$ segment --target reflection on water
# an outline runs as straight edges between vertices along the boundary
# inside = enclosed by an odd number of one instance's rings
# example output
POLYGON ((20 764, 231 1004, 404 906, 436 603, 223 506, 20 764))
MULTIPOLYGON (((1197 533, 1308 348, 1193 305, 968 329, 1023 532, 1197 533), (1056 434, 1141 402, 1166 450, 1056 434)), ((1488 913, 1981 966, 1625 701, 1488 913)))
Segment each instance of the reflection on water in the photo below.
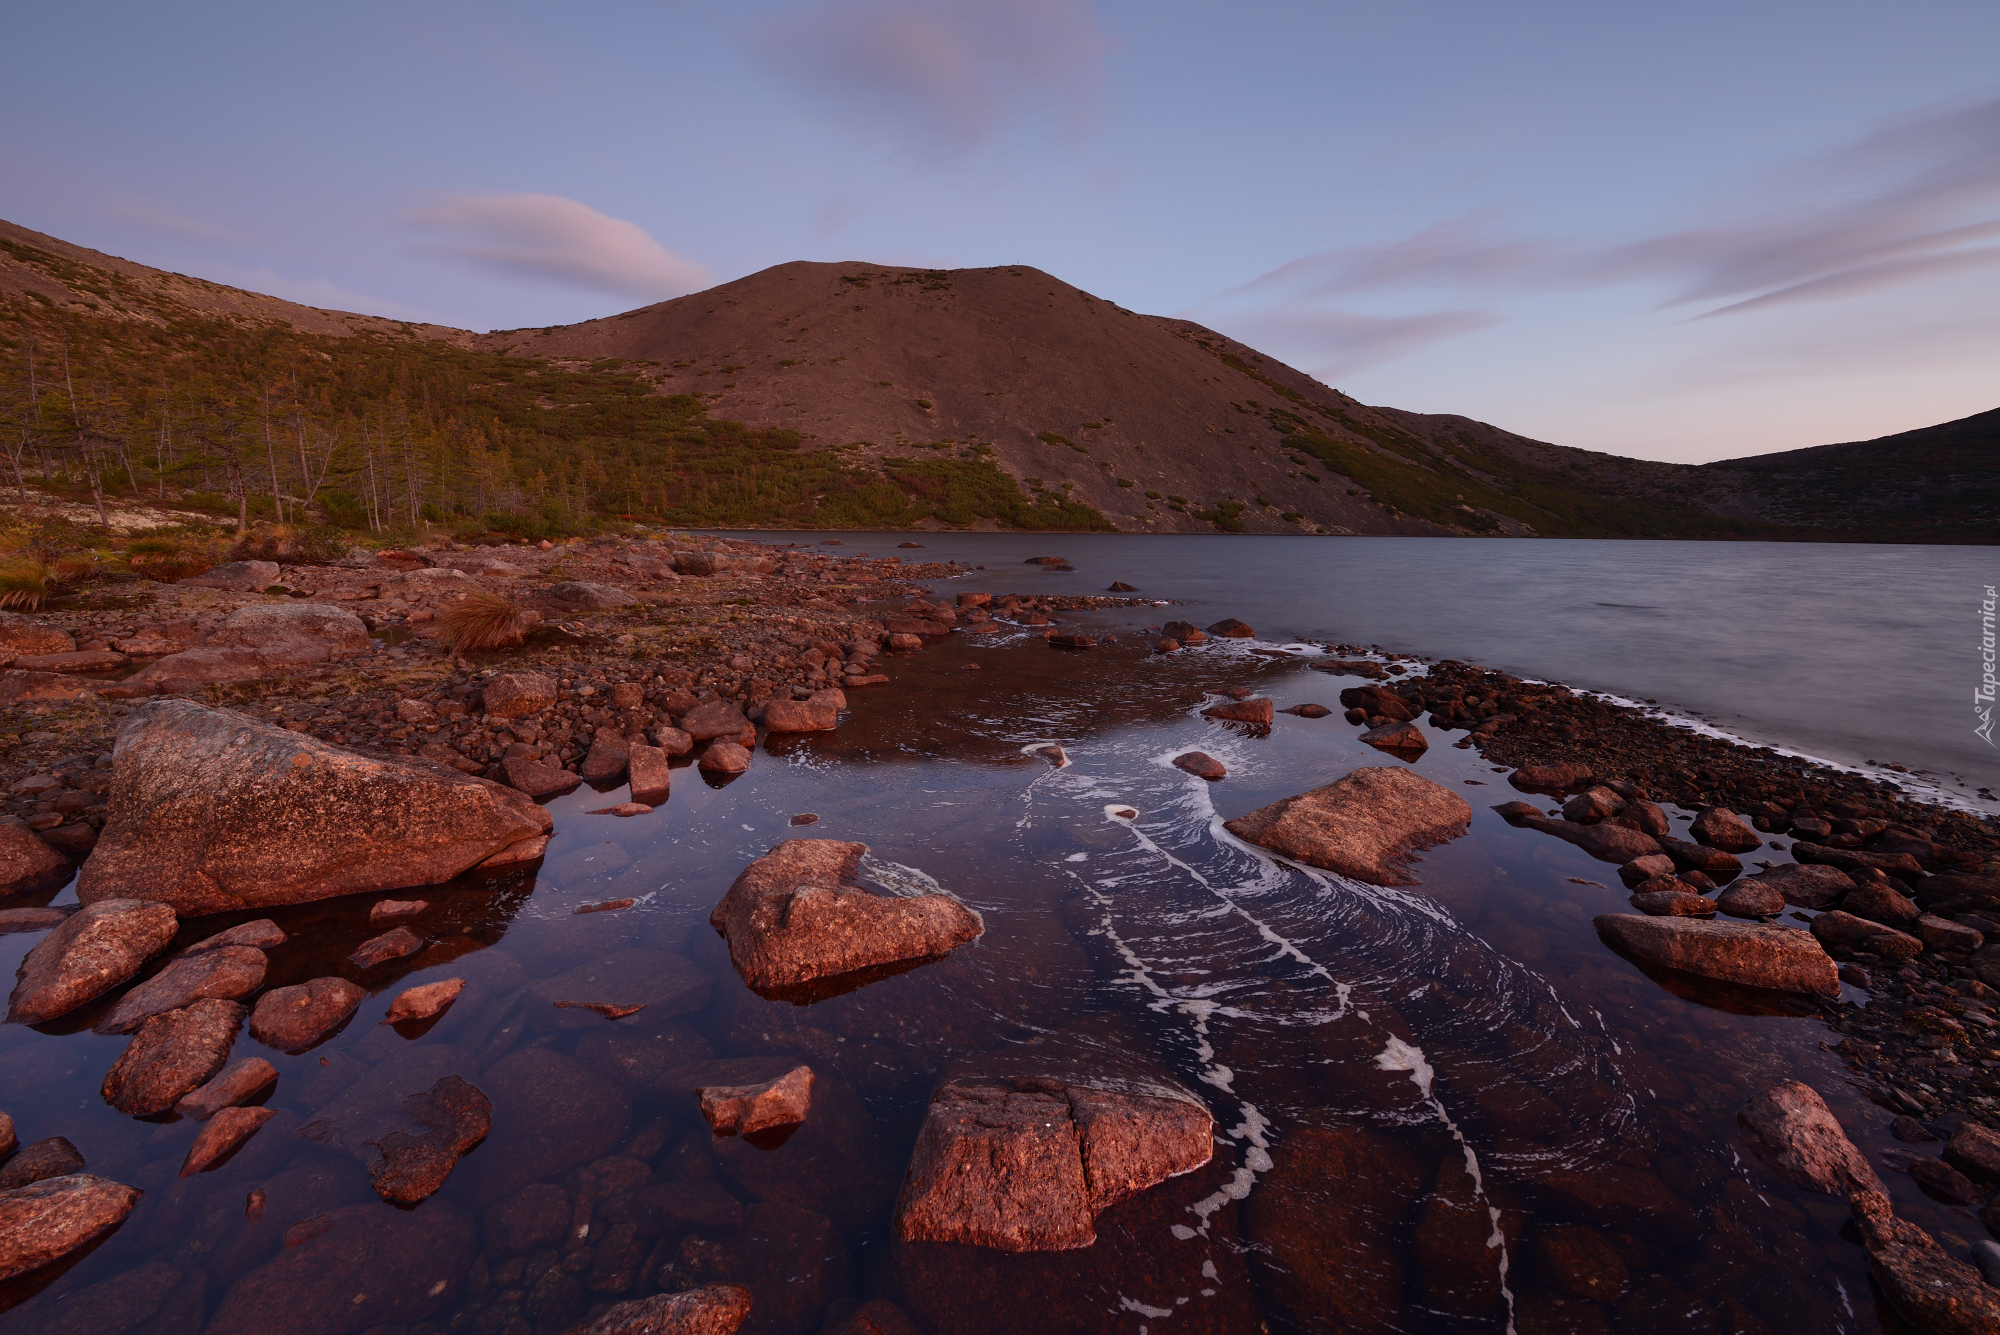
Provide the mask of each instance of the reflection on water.
MULTIPOLYGON (((498 1332, 557 1335, 604 1302, 724 1280, 750 1285, 757 1305, 746 1331, 812 1334, 871 1297, 894 1300, 927 1331, 1823 1331, 1880 1329, 1861 1252, 1839 1236, 1846 1213, 1739 1160, 1733 1114, 1752 1092, 1789 1075, 1817 1085, 1868 1149, 1884 1116, 1847 1095, 1813 1020, 1772 999, 1658 983, 1600 943, 1589 918, 1625 906, 1610 869, 1486 810, 1513 793, 1472 753, 1435 741, 1417 768, 1473 802, 1474 835, 1424 855, 1417 887, 1381 890, 1282 863, 1226 834, 1220 821, 1383 758, 1338 720, 1281 716, 1265 736, 1198 718, 1206 689, 1248 683, 1288 704, 1333 698, 1342 683, 1269 646, 1243 642, 1165 659, 1131 644, 1087 655, 958 640, 895 664, 901 690, 861 694, 839 733, 784 742, 721 789, 679 767, 672 799, 650 817, 589 816, 607 797, 586 790, 554 803, 559 833, 537 876, 421 891, 424 952, 363 973, 348 963, 376 896, 283 909, 267 987, 340 973, 372 993, 345 1029, 302 1055, 253 1050, 279 1068, 271 1122, 216 1171, 175 1178, 195 1128, 181 1120, 120 1118, 96 1094, 124 1041, 88 1032, 109 999, 49 1026, 0 1028, 0 1067, 23 1142, 66 1135, 98 1174, 144 1187, 147 1197, 115 1236, 0 1318, 0 1331, 498 1332), (888 1221, 925 1103, 947 1069, 998 1051, 1057 1072, 1139 1070, 1169 1075, 1209 1103, 1219 1136, 1214 1162, 1110 1209, 1088 1251, 1025 1256, 893 1240, 888 1221), (985 916, 986 935, 944 959, 807 1006, 760 998, 741 985, 706 915, 747 860, 795 834, 869 843, 868 872, 887 894, 947 889, 985 916), (409 1210, 381 1203, 351 1149, 381 1109, 452 1074, 492 1098, 493 1129, 432 1198, 409 1210), (714 1138, 698 1116, 694 1086, 768 1079, 802 1060, 817 1072, 811 1117, 778 1144, 714 1138), (706 977, 617 1022, 551 1004, 567 971, 610 959, 639 977, 706 977), (402 987, 454 976, 466 991, 432 1022, 379 1024, 402 987), (1224 761, 1231 777, 1211 786, 1167 763, 1193 744, 1224 761), (1059 741, 1067 766, 1027 750, 1059 741), (576 912, 621 897, 630 909, 576 912)), ((1895 1177, 1899 1208, 1937 1232, 1966 1228, 1895 1177)), ((253 915, 187 923, 182 944, 253 915)), ((0 937, 10 963, 37 938, 0 937)))

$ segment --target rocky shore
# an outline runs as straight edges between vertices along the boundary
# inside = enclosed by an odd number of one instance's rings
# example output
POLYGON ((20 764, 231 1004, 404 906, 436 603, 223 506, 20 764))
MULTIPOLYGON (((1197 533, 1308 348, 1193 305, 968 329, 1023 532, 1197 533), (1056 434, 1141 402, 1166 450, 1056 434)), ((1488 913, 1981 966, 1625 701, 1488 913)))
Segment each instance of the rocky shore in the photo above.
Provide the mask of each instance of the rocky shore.
MULTIPOLYGON (((1077 610, 1153 606, 1146 598, 956 594, 939 585, 964 567, 841 551, 673 538, 387 553, 326 566, 219 568, 175 585, 136 585, 81 607, 1 620, 0 931, 44 931, 10 998, 10 1019, 42 1024, 75 1012, 129 1044, 103 1075, 103 1100, 124 1114, 200 1121, 180 1176, 210 1171, 289 1115, 254 1106, 277 1077, 269 1060, 238 1055, 239 1033, 277 1053, 301 1053, 350 1022, 368 991, 336 975, 265 989, 267 956, 287 935, 262 918, 169 949, 186 918, 444 883, 468 871, 521 872, 542 857, 552 824, 537 798, 626 780, 631 798, 603 814, 644 814, 690 760, 719 783, 753 765, 760 740, 836 728, 848 692, 895 685, 883 657, 1012 626, 1073 650, 1119 643, 1073 624, 1077 610), (504 599, 522 642, 498 651, 452 652, 452 609, 474 595, 504 599), (80 863, 79 910, 47 906, 80 863)), ((1392 758, 1413 759, 1444 729, 1509 775, 1502 817, 1615 865, 1636 910, 1595 920, 1606 948, 1687 978, 1810 999, 1861 1089, 1892 1114, 1908 1155, 1888 1166, 2000 1231, 2000 831, 1992 821, 1919 801, 1894 785, 1699 735, 1629 706, 1475 667, 1333 645, 1298 668, 1323 671, 1361 739, 1392 758)), ((528 1047, 466 1072, 416 1065, 316 1102, 313 1121, 281 1129, 360 1162, 377 1197, 406 1206, 427 1199, 489 1135, 508 1147, 483 1159, 483 1228, 469 1218, 405 1239, 346 1198, 231 1289, 209 1330, 259 1329, 303 1291, 328 1294, 385 1265, 375 1324, 425 1320, 386 1295, 442 1294, 462 1275, 492 1329, 566 1329, 758 1329, 806 1291, 789 1271, 734 1287, 769 1256, 836 1255, 843 1210, 889 1206, 835 1184, 804 1208, 779 1195, 746 1208, 709 1182, 655 1181, 671 1131, 565 1124, 551 1089, 604 1079, 561 1053, 528 1047), (549 1148, 518 1129, 531 1106, 574 1139, 565 1186, 505 1174, 549 1148), (721 1245, 687 1231, 732 1210, 721 1245), (563 1239, 582 1218, 588 1246, 563 1239)), ((932 1329, 950 1327, 964 1245, 1029 1256, 1087 1249, 1148 1190, 1213 1191, 1209 1114, 1164 1069, 1105 1070, 1102 1044, 1069 1056, 1054 1042, 1022 1065, 959 1063, 935 1084, 895 1216, 895 1269, 932 1329)), ((710 918, 728 963, 757 996, 800 1003, 844 995, 942 961, 984 934, 982 916, 946 893, 881 896, 858 884, 861 844, 794 839, 747 866, 710 918)), ((1461 794, 1395 765, 1366 769, 1229 822, 1239 838, 1376 885, 1411 884, 1410 854, 1461 837, 1473 812, 1461 794)), ((610 1078, 698 1108, 718 1160, 751 1181, 763 1149, 868 1118, 837 1072, 789 1057, 714 1059, 698 1038, 666 1037, 647 1073, 610 1068, 610 1078)), ((1795 1091, 1745 1110, 1782 1177, 1848 1199, 1884 1287, 1909 1312, 1948 1282, 1973 1296, 1920 1318, 1923 1330, 1978 1330, 1994 1309, 1970 1270, 1890 1212, 1879 1181, 1823 1108, 1795 1091)), ((0 1152, 0 1281, 58 1262, 119 1227, 142 1193, 93 1175, 62 1137, 14 1150, 10 1122, 0 1152)), ((556 1033, 651 1012, 648 1025, 700 1010, 719 992, 691 958, 647 944, 592 958, 524 987, 534 1027, 556 1033)), ((426 951, 422 898, 378 900, 348 963, 362 973, 426 951)), ((409 1032, 483 995, 476 969, 399 992, 381 1023, 409 1032)), ((1122 648, 1184 654, 1254 630, 1231 619, 1150 627, 1122 648)), ((1249 730, 1271 726, 1274 702, 1236 686, 1203 712, 1249 730)), ((842 1331, 909 1329, 904 1313, 879 1300, 842 1319, 842 1331)), ((1215 758, 1191 751, 1175 763, 1207 780, 1227 777, 1215 758)), ((832 1290, 844 1253, 810 1277, 832 1290)))

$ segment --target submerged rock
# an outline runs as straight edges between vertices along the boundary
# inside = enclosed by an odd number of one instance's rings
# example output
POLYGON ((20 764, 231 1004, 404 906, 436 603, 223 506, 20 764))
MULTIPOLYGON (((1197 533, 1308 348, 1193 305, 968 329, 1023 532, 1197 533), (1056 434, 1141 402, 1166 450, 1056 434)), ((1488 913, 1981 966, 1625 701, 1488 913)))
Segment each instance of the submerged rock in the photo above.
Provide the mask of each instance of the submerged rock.
POLYGON ((244 923, 196 942, 180 952, 180 958, 187 958, 211 951, 234 947, 248 947, 260 950, 268 950, 284 944, 289 938, 271 919, 260 919, 244 923))
POLYGON ((1776 1173, 1790 1183, 1814 1191, 1844 1197, 1854 1190, 1886 1191, 1864 1154, 1854 1146, 1817 1091, 1798 1081, 1785 1081, 1751 1098, 1737 1116, 1740 1123, 1755 1139, 1776 1173))
POLYGON ((1837 966, 1810 934, 1773 925, 1611 914, 1593 918, 1594 927, 1614 944, 1651 963, 1719 981, 1764 988, 1827 996, 1838 995, 1837 966))
POLYGON ((394 998, 381 1024, 392 1024, 429 1019, 448 1007, 461 993, 467 981, 462 978, 450 978, 405 989, 394 998))
POLYGON ((244 1007, 231 1000, 205 999, 146 1020, 102 1081, 101 1093, 108 1104, 132 1116, 144 1116, 169 1111, 185 1095, 206 1083, 224 1064, 244 1016, 244 1007))
POLYGON ((728 940, 732 963, 748 985, 764 996, 779 996, 838 985, 837 980, 899 965, 912 965, 946 954, 982 934, 985 925, 978 915, 946 893, 891 897, 874 894, 853 883, 865 845, 831 840, 787 840, 745 868, 710 915, 710 924, 728 940))
POLYGON ((164 902, 187 914, 285 904, 450 880, 514 844, 546 834, 553 825, 548 813, 506 787, 419 760, 371 759, 301 734, 257 724, 238 714, 171 699, 142 706, 120 728, 107 824, 78 881, 79 899, 91 903, 128 894, 164 902))
POLYGON ((1383 767, 1359 768, 1333 783, 1269 805, 1226 822, 1224 827, 1237 837, 1298 861, 1377 885, 1413 885, 1408 869, 1414 853, 1458 838, 1467 832, 1472 810, 1462 798, 1438 784, 1406 770, 1383 767))
POLYGON ((1642 887, 1640 891, 1630 896, 1629 901, 1634 908, 1646 915, 1668 917, 1712 917, 1718 909, 1717 902, 1685 888, 1652 890, 1642 887))
POLYGON ((366 1143, 378 1152, 380 1160, 370 1165, 371 1184, 384 1200, 408 1205, 435 1194, 463 1154, 486 1137, 491 1127, 492 1103, 481 1091, 455 1075, 439 1079, 429 1090, 402 1098, 399 1113, 421 1130, 396 1129, 366 1143))
POLYGON ((423 940, 406 927, 398 927, 364 941, 347 959, 359 969, 368 970, 388 961, 408 956, 422 948, 423 940))
POLYGON ((1010 1252, 1055 1251, 1091 1246, 1096 1240, 1095 1215, 1139 1191, 1207 1164, 1213 1151, 1212 1118, 1194 1098, 1144 1096, 1045 1078, 1017 1077, 1010 1079, 947 1081, 932 1097, 898 1204, 895 1225, 900 1240, 966 1243, 1010 1252))
POLYGON ((805 1120, 810 1110, 814 1079, 811 1067, 801 1065, 773 1079, 747 1085, 715 1085, 696 1088, 702 1116, 717 1136, 750 1135, 772 1128, 795 1125, 805 1120))
POLYGON ((339 977, 323 977, 293 986, 275 989, 259 997, 250 1018, 251 1037, 266 1045, 287 1052, 304 1051, 341 1025, 352 1015, 366 995, 364 989, 339 977))
POLYGON ((343 1335, 379 1326, 395 1327, 422 1320, 452 1305, 474 1256, 476 1232, 470 1219, 444 1201, 430 1201, 419 1211, 386 1210, 379 1202, 349 1205, 306 1219, 285 1232, 284 1245, 270 1260, 238 1278, 221 1300, 203 1335, 343 1335))
POLYGON ((740 1328, 753 1309, 751 1291, 737 1284, 716 1284, 677 1293, 656 1295, 611 1306, 588 1324, 575 1328, 569 1335, 731 1335, 740 1328))
POLYGON ((92 1000, 135 975, 147 959, 165 949, 178 928, 177 916, 167 905, 130 898, 108 898, 89 905, 71 915, 27 954, 9 1001, 8 1022, 33 1024, 56 1018, 92 1000))
POLYGON ((116 1228, 128 1216, 143 1193, 139 1190, 87 1174, 73 1174, 50 1178, 0 1194, 0 1280, 11 1279, 61 1259, 116 1228))
POLYGON ((530 1022, 539 1027, 588 1028, 604 1023, 600 1006, 630 1014, 643 1009, 651 1021, 699 1010, 707 1004, 714 984, 707 973, 679 955, 645 948, 617 951, 530 985, 525 992, 530 1003, 530 1022))

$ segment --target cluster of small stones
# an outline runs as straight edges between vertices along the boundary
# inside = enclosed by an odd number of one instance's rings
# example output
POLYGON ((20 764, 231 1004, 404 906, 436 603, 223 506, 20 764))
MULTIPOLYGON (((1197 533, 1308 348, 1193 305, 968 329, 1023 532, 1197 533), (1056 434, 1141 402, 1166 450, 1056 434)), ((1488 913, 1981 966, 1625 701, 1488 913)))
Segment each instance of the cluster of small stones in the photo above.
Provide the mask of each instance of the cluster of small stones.
MULTIPOLYGON (((468 714, 463 703, 501 670, 550 671, 566 688, 552 736, 573 765, 577 746, 563 731, 602 725, 612 687, 638 684, 654 708, 671 692, 750 703, 841 682, 841 662, 857 641, 874 645, 884 634, 876 601, 918 596, 925 582, 964 574, 956 565, 716 539, 577 542, 544 550, 523 545, 424 549, 413 555, 438 564, 485 556, 525 569, 521 577, 472 576, 418 592, 393 569, 331 565, 282 569, 283 594, 240 593, 135 580, 97 587, 85 607, 52 609, 34 618, 69 631, 80 644, 119 650, 154 626, 170 628, 172 644, 193 645, 238 607, 280 600, 327 602, 353 610, 383 641, 371 655, 289 678, 208 688, 208 699, 331 741, 410 754, 442 741, 476 760, 511 741, 468 714), (541 626, 522 648, 458 659, 424 632, 463 590, 477 586, 501 593, 527 608, 546 606, 541 626), (564 580, 603 583, 632 594, 637 602, 615 611, 572 612, 547 599, 547 588, 564 580), (682 576, 670 569, 676 554, 693 551, 749 553, 778 562, 772 572, 682 576), (407 701, 426 703, 437 717, 413 723, 407 701)), ((95 774, 130 703, 89 698, 79 702, 28 702, 0 715, 0 791, 30 777, 95 774)), ((9 809, 55 810, 58 802, 80 803, 44 784, 45 791, 14 795, 9 809)), ((62 781, 62 792, 91 792, 84 788, 62 781)))

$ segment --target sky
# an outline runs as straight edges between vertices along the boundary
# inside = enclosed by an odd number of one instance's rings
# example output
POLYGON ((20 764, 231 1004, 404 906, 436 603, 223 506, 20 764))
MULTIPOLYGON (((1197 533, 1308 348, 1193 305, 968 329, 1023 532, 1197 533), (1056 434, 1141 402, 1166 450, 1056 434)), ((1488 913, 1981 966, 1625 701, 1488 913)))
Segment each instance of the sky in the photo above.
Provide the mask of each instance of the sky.
POLYGON ((1653 459, 1698 462, 1884 435, 2000 407, 2000 7, 1989 0, 1686 0, 1670 5, 1442 0, 1192 3, 1181 0, 749 0, 716 4, 419 0, 312 5, 20 1, 8 8, 13 62, 0 92, 0 218, 133 260, 306 303, 480 329, 550 325, 607 315, 802 258, 948 267, 1031 264, 1131 310, 1198 319, 1370 403, 1472 416, 1544 441, 1653 459))

